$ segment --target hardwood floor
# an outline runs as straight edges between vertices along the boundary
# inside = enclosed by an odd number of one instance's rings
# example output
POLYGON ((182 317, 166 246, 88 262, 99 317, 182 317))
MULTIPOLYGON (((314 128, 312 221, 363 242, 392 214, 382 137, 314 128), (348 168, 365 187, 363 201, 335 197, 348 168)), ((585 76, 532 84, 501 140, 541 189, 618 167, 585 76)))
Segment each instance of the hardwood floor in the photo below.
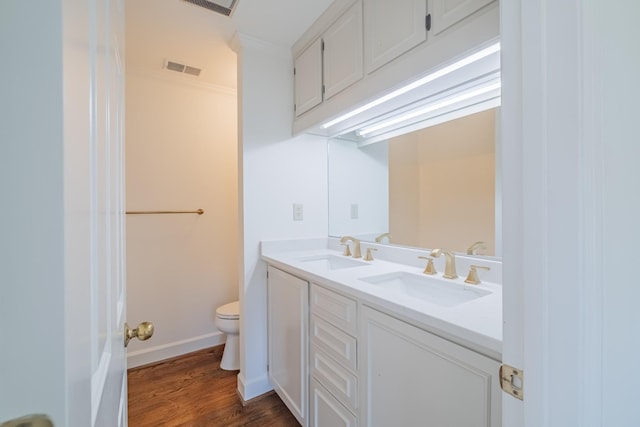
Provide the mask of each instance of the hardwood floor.
POLYGON ((224 346, 218 346, 148 366, 131 369, 128 373, 128 385, 129 427, 169 427, 250 426, 299 427, 298 422, 275 393, 271 393, 253 400, 243 407, 237 393, 237 371, 225 371, 218 368, 224 346))

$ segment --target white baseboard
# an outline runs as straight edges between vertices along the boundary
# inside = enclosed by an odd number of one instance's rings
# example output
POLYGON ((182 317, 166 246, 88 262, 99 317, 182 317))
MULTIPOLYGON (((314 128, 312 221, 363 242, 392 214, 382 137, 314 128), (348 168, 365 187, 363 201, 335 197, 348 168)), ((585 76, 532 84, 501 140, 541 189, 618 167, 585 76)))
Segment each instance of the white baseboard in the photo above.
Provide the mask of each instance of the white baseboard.
POLYGON ((252 399, 270 391, 274 389, 269 382, 267 374, 255 379, 248 381, 241 372, 240 372, 237 378, 238 390, 241 399, 246 402, 252 399))
POLYGON ((220 331, 175 342, 147 348, 127 353, 127 367, 132 368, 153 363, 185 354, 214 346, 224 344, 226 340, 226 335, 220 331))

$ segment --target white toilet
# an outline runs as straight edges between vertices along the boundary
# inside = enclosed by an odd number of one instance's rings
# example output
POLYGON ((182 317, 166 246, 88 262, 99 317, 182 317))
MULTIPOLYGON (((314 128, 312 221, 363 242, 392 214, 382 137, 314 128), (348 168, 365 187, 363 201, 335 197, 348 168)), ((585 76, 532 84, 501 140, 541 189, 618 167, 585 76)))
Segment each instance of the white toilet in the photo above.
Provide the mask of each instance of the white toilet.
POLYGON ((239 318, 240 316, 239 301, 235 301, 224 305, 217 308, 215 321, 216 327, 227 335, 226 342, 220 366, 222 370, 239 370, 240 366, 239 351, 239 318))

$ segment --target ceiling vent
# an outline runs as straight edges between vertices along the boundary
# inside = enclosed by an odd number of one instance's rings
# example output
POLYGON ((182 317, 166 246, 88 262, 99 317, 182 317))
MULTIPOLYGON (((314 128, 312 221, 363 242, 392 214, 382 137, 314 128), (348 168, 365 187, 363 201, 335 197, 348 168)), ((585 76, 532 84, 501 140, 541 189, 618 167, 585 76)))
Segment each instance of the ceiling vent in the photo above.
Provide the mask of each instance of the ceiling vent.
POLYGON ((165 68, 169 70, 178 72, 188 74, 195 76, 199 76, 202 70, 199 68, 186 65, 172 61, 167 60, 165 63, 165 68))
POLYGON ((236 6, 237 6, 238 0, 183 0, 193 4, 227 16, 230 16, 233 12, 236 6))

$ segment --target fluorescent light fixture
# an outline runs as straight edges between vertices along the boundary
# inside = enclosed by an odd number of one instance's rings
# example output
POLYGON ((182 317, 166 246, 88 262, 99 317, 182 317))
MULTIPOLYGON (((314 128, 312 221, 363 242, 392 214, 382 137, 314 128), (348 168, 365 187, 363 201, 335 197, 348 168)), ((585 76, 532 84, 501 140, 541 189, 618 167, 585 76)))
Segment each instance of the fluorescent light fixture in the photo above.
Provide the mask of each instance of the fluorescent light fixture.
POLYGON ((410 119, 421 116, 448 106, 453 105, 496 90, 501 87, 501 82, 500 81, 469 91, 443 100, 408 112, 368 127, 366 127, 358 131, 358 135, 363 137, 374 132, 384 129, 410 119))
POLYGON ((500 43, 498 42, 443 68, 438 70, 419 79, 388 94, 374 100, 360 107, 350 111, 330 121, 323 124, 321 128, 326 129, 337 124, 399 96, 412 90, 453 72, 499 51, 500 51, 500 43))

